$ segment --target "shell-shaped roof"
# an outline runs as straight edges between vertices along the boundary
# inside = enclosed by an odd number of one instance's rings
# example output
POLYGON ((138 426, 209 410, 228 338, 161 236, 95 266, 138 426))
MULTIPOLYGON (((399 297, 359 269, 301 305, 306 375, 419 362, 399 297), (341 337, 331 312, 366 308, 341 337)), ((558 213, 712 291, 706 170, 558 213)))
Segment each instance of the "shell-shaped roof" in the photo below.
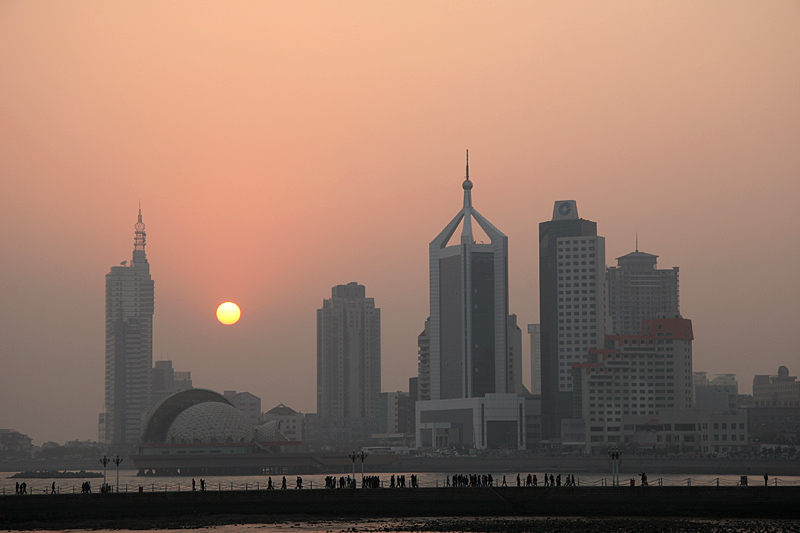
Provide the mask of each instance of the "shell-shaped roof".
POLYGON ((288 440, 286 436, 280 431, 280 423, 278 420, 274 420, 264 423, 256 428, 256 439, 260 442, 270 442, 274 443, 288 440))
POLYGON ((200 444, 245 443, 252 442, 254 435, 253 427, 243 413, 231 405, 218 402, 204 402, 192 406, 181 412, 174 420, 167 431, 166 442, 172 444, 200 444))

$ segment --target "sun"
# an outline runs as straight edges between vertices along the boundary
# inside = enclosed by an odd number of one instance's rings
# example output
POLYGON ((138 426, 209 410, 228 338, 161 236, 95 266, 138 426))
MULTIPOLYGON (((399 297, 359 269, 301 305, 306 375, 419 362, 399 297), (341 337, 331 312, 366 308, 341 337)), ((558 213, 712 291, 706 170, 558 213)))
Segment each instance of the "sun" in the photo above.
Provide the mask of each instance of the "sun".
POLYGON ((227 325, 235 324, 240 319, 241 313, 240 309, 237 304, 230 302, 224 302, 217 308, 216 315, 218 319, 222 324, 227 325))

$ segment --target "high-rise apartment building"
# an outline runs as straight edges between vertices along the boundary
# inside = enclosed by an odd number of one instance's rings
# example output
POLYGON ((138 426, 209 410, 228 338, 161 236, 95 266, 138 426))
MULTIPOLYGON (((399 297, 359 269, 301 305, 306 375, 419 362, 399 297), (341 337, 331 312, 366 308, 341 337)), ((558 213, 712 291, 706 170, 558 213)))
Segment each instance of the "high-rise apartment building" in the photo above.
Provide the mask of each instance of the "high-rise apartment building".
POLYGON ((638 251, 638 244, 636 251, 617 258, 618 265, 607 268, 607 276, 609 307, 612 333, 620 335, 634 335, 638 333, 643 320, 661 317, 679 316, 679 301, 678 266, 671 269, 656 269, 658 256, 638 251))
POLYGON ((469 177, 469 165, 467 161, 462 208, 438 236, 429 245, 430 301, 429 323, 418 340, 420 351, 419 379, 420 397, 427 400, 415 402, 417 447, 444 447, 477 448, 510 447, 521 449, 525 447, 524 399, 517 395, 525 393, 521 377, 521 331, 514 316, 509 315, 508 290, 508 238, 473 207, 471 193, 473 184, 469 177), (475 238, 480 228, 489 242, 475 238), (460 240, 449 243, 460 226, 460 240))
POLYGON ((561 439, 561 420, 571 418, 573 411, 571 367, 573 363, 585 362, 589 349, 602 347, 608 321, 605 281, 605 242, 603 237, 598 236, 595 222, 579 218, 575 200, 555 201, 552 219, 539 224, 541 362, 542 438, 557 441, 561 439))
POLYGON ((154 283, 151 277, 145 251, 145 225, 139 208, 138 220, 135 226, 135 237, 132 261, 111 268, 110 273, 106 275, 106 347, 105 370, 105 413, 101 414, 102 425, 100 432, 103 442, 113 445, 122 445, 136 443, 140 437, 143 417, 151 406, 151 376, 153 364, 153 337, 154 283))
POLYGON ((322 309, 317 310, 317 412, 321 418, 342 420, 367 419, 377 420, 381 381, 381 344, 380 309, 376 308, 374 299, 365 297, 365 286, 352 282, 332 287, 332 298, 324 300, 322 309))

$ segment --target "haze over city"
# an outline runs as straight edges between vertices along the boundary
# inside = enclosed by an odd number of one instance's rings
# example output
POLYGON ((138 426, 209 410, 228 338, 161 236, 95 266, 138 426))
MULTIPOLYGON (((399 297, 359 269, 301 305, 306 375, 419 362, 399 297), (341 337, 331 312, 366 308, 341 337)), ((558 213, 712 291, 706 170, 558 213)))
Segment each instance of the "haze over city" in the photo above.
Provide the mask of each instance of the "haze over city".
MULTIPOLYGON (((281 402, 305 413, 316 410, 316 311, 335 285, 358 281, 381 310, 383 391, 404 390, 417 371, 417 337, 429 312, 428 244, 461 207, 466 152, 469 148, 473 205, 509 237, 509 307, 522 327, 539 319, 538 223, 551 218, 554 200, 575 199, 581 217, 595 221, 606 240, 606 265, 636 248, 659 256, 659 268, 680 267, 680 313, 693 321, 693 370, 737 375, 741 392, 749 392, 754 374, 772 374, 781 364, 798 373, 800 226, 800 5, 796 2, 334 2, 10 2, 0 3, 0 331, 0 426, 28 434, 36 443, 97 438, 98 413, 103 411, 105 274, 131 256, 139 203, 147 230, 147 256, 155 283, 154 360, 171 359, 176 369, 191 371, 194 387, 253 392, 267 409, 281 402), (214 313, 225 300, 240 304, 241 321, 224 327, 214 313)), ((530 384, 528 341, 524 335, 524 382, 530 384)))

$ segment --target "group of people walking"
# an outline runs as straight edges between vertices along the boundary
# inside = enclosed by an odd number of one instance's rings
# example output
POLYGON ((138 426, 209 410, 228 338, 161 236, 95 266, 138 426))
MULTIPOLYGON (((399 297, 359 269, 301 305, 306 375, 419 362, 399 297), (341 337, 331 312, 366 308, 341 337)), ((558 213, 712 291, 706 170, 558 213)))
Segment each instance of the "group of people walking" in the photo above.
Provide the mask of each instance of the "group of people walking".
MULTIPOLYGON (((205 491, 206 485, 206 481, 202 478, 198 481, 200 481, 200 489, 201 491, 205 491)), ((196 481, 193 477, 192 480, 192 491, 193 491, 197 490, 196 485, 196 481)))

